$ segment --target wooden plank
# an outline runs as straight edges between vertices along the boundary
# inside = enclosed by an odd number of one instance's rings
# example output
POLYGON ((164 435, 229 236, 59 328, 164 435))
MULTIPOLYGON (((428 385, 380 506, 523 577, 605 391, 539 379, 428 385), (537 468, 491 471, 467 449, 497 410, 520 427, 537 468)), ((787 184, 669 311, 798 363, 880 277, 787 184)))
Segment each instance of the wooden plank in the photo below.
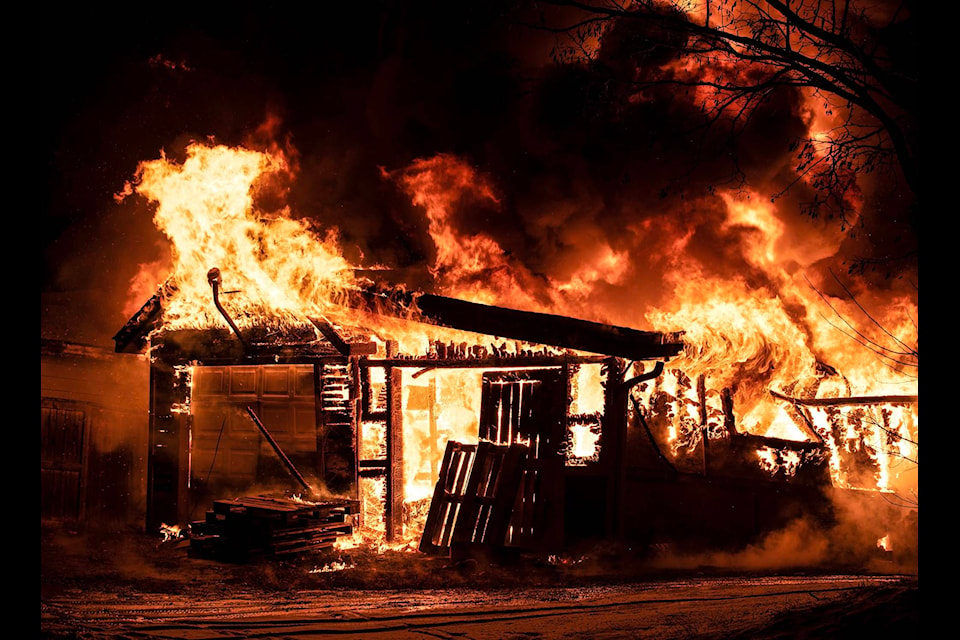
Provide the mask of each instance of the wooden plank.
POLYGON ((846 406, 863 405, 868 406, 882 404, 909 405, 918 404, 918 395, 912 395, 855 396, 831 398, 793 398, 770 389, 769 393, 774 397, 789 402, 809 406, 825 407, 830 406, 846 406))
POLYGON ((528 448, 520 444, 513 444, 508 449, 501 462, 489 517, 484 535, 483 542, 494 544, 505 544, 515 502, 523 475, 523 467, 528 454, 528 448))
POLYGON ((461 551, 480 548, 496 548, 505 546, 507 530, 528 449, 525 445, 515 444, 508 446, 482 442, 477 445, 465 445, 449 441, 420 546, 421 551, 436 553, 456 549, 461 551))
POLYGON ((346 304, 372 311, 473 332, 600 354, 604 354, 638 360, 676 356, 683 348, 676 335, 642 331, 556 315, 523 311, 475 303, 429 294, 413 294, 394 290, 387 295, 372 287, 366 290, 351 292, 346 304))
POLYGON ((451 544, 462 542, 476 542, 476 534, 480 505, 477 499, 484 476, 490 472, 489 461, 494 455, 502 455, 493 444, 486 442, 480 442, 475 451, 469 477, 461 494, 460 506, 456 521, 453 525, 451 544))
POLYGON ((445 492, 446 481, 454 451, 457 445, 455 441, 447 441, 443 459, 441 463, 438 479, 436 484, 418 550, 427 553, 435 552, 438 547, 435 542, 437 526, 441 521, 441 510, 444 503, 443 497, 445 492))

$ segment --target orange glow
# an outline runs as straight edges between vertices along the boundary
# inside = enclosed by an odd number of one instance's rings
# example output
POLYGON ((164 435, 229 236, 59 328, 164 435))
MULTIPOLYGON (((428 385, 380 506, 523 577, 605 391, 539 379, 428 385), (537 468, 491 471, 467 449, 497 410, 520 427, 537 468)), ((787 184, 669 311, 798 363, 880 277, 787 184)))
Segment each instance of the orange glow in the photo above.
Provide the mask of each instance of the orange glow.
POLYGON ((206 274, 214 267, 221 269, 225 291, 238 290, 242 296, 230 296, 231 313, 241 328, 265 315, 296 324, 306 324, 305 314, 332 311, 336 300, 352 282, 352 267, 342 258, 333 230, 319 235, 307 222, 291 219, 287 210, 270 213, 258 210, 255 200, 256 191, 267 188, 271 180, 289 180, 289 161, 279 150, 271 153, 193 143, 187 148, 185 161, 180 165, 165 157, 139 165, 135 191, 157 205, 153 220, 172 242, 173 264, 170 275, 179 292, 165 303, 165 328, 227 327, 211 303, 211 287, 206 274))
MULTIPOLYGON (((713 206, 722 206, 725 217, 716 230, 731 239, 741 261, 738 271, 720 274, 689 248, 694 236, 690 229, 638 225, 617 242, 587 235, 580 260, 561 273, 535 274, 483 230, 465 231, 459 221, 463 207, 502 208, 492 182, 456 157, 441 155, 388 175, 423 213, 436 250, 431 270, 441 293, 481 302, 568 315, 628 318, 630 325, 666 332, 683 331, 684 353, 669 362, 664 374, 634 391, 642 406, 656 413, 672 455, 691 454, 703 440, 726 437, 723 392, 729 390, 739 432, 793 440, 807 440, 812 427, 827 445, 833 479, 836 485, 895 490, 916 482, 918 411, 917 404, 844 408, 809 407, 806 429, 796 410, 769 392, 802 398, 918 394, 918 375, 907 367, 883 361, 844 331, 843 320, 863 317, 858 304, 873 311, 877 323, 907 347, 918 344, 917 303, 858 287, 858 299, 820 295, 830 284, 817 276, 816 264, 844 239, 840 234, 824 233, 813 238, 791 239, 787 220, 774 204, 752 193, 720 193, 713 206), (642 260, 628 243, 646 235, 664 234, 659 247, 668 270, 656 308, 625 293, 632 281, 644 279, 642 260)), ((335 230, 319 230, 286 209, 260 210, 257 195, 293 180, 293 164, 286 153, 192 143, 181 164, 164 157, 140 165, 133 190, 156 205, 155 222, 171 241, 170 296, 164 303, 163 329, 227 327, 212 304, 208 270, 217 266, 223 275, 223 302, 241 329, 266 321, 310 328, 309 317, 321 316, 350 326, 364 326, 376 341, 399 340, 403 354, 436 354, 447 345, 502 346, 505 353, 517 354, 523 346, 491 336, 479 336, 353 312, 342 306, 344 296, 359 285, 339 246, 335 230)), ((445 441, 477 442, 481 371, 403 369, 406 500, 412 505, 430 497, 445 441)), ((582 365, 572 380, 568 453, 578 459, 598 456, 599 416, 605 408, 600 365, 582 365)), ((362 478, 363 526, 339 547, 382 537, 383 480, 362 478)), ((792 476, 801 462, 797 453, 759 449, 756 463, 771 472, 792 476)), ((361 424, 360 459, 385 458, 383 424, 361 424)), ((370 368, 373 389, 384 388, 383 368, 370 368)), ((882 331, 868 326, 863 330, 883 341, 882 331)))
POLYGON ((887 552, 892 551, 892 547, 891 543, 889 539, 889 533, 877 540, 876 546, 880 549, 887 552))
POLYGON ((571 425, 570 429, 572 440, 571 456, 579 458, 588 458, 594 456, 597 452, 597 444, 600 438, 599 434, 592 431, 589 425, 571 425))
POLYGON ((159 531, 162 537, 162 541, 166 542, 179 539, 183 537, 183 533, 179 525, 168 525, 162 522, 160 525, 159 531))

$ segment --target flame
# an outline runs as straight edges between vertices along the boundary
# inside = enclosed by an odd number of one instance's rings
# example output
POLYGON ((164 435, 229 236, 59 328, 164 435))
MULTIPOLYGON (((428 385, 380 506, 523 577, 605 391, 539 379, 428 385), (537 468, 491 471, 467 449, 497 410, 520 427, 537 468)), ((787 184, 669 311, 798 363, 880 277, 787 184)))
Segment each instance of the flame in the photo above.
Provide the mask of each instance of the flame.
POLYGON ((595 456, 597 452, 597 444, 600 438, 600 434, 591 430, 590 425, 571 425, 570 429, 572 441, 571 456, 579 458, 587 458, 595 456))
POLYGON ((211 296, 207 273, 214 267, 221 269, 225 289, 240 291, 244 303, 231 301, 232 312, 241 327, 266 315, 305 325, 305 314, 336 310, 335 303, 352 283, 352 266, 342 257, 334 229, 320 235, 307 221, 293 219, 286 207, 269 213, 258 208, 256 196, 269 189, 272 181, 290 180, 291 165, 281 150, 263 152, 225 146, 194 143, 187 147, 185 160, 179 164, 163 155, 160 159, 141 163, 137 171, 135 192, 156 203, 154 223, 172 241, 173 265, 169 274, 178 291, 164 306, 165 329, 227 327, 209 303, 211 296))
POLYGON ((877 540, 876 544, 877 548, 887 552, 892 551, 892 547, 889 534, 887 534, 877 540))
POLYGON ((337 572, 355 568, 356 565, 352 563, 348 564, 341 559, 325 564, 321 567, 312 569, 308 572, 311 574, 337 572))
MULTIPOLYGON (((808 398, 917 393, 917 377, 910 368, 918 338, 916 303, 906 296, 887 299, 856 287, 857 297, 822 294, 832 283, 815 275, 814 265, 835 250, 843 238, 827 232, 800 244, 788 238, 788 226, 775 204, 748 192, 718 194, 724 217, 716 229, 734 244, 743 265, 732 275, 712 269, 708 259, 689 250, 694 232, 665 223, 632 226, 618 243, 584 234, 583 260, 560 272, 535 274, 482 229, 465 230, 461 209, 473 207, 498 213, 504 205, 490 180, 456 157, 441 155, 384 175, 402 188, 424 215, 436 249, 431 271, 440 292, 477 301, 585 317, 643 318, 654 331, 683 331, 684 351, 659 379, 636 391, 645 407, 661 416, 673 455, 692 452, 703 439, 725 438, 724 391, 730 390, 739 431, 785 439, 809 440, 809 431, 792 408, 769 392, 808 398), (626 295, 607 296, 643 276, 630 242, 643 243, 653 236, 659 241, 657 259, 669 267, 660 302, 652 308, 626 295), (893 344, 907 355, 885 361, 862 343, 866 339, 893 344), (862 321, 864 308, 872 309, 876 327, 862 321), (860 317, 854 340, 844 323, 860 317)), ((269 210, 263 203, 292 180, 295 166, 288 152, 273 146, 266 151, 193 143, 180 163, 165 157, 140 164, 132 190, 156 204, 155 222, 171 241, 170 298, 164 304, 163 329, 227 327, 212 305, 208 270, 217 266, 223 275, 224 301, 241 328, 270 320, 309 327, 308 318, 318 315, 352 322, 356 317, 339 304, 357 283, 334 229, 320 230, 282 205, 269 210)), ((896 463, 917 459, 918 411, 915 404, 846 409, 811 407, 807 418, 829 449, 831 474, 838 485, 895 490, 915 474, 916 465, 894 471, 896 463)), ((403 370, 406 498, 412 506, 430 497, 445 440, 476 441, 480 372, 439 370, 418 374, 403 370)), ((604 407, 599 364, 580 367, 571 397, 570 454, 574 459, 596 457, 599 438, 592 420, 604 407)), ((424 354, 465 344, 494 346, 496 339, 378 318, 374 327, 365 319, 365 327, 399 341, 406 353, 424 354)), ((363 479, 363 525, 352 539, 337 542, 338 547, 382 538, 382 480, 363 479)), ((759 449, 756 464, 791 477, 803 462, 796 453, 759 449)), ((363 423, 360 459, 385 457, 382 425, 363 423)), ((373 390, 384 387, 381 369, 372 368, 373 390)), ((502 351, 517 353, 519 346, 498 341, 502 351)))
POLYGON ((162 542, 166 542, 184 537, 184 534, 179 525, 168 525, 164 523, 160 523, 159 532, 162 537, 162 542))

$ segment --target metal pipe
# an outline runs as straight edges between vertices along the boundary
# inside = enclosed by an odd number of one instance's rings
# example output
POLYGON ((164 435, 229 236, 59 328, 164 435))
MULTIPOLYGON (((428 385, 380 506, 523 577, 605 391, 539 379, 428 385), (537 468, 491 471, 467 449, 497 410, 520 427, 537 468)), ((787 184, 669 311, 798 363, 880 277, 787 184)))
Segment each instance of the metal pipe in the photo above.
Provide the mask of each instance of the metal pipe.
POLYGON ((214 267, 207 273, 208 281, 211 285, 213 293, 213 300, 216 307, 237 337, 244 349, 246 351, 247 345, 239 330, 219 301, 219 291, 222 281, 220 270, 214 267))

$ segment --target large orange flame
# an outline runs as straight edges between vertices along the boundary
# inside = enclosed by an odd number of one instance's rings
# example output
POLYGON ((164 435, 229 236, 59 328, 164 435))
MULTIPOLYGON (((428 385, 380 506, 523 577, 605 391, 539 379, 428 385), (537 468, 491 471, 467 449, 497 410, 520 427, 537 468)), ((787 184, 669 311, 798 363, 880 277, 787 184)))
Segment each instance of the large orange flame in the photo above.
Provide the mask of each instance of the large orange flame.
POLYGON ((139 165, 136 192, 157 203, 154 221, 172 242, 174 263, 170 274, 179 291, 164 308, 166 329, 225 325, 211 305, 207 271, 215 267, 221 270, 225 289, 239 291, 245 303, 232 308, 241 327, 253 313, 268 314, 281 320, 304 323, 306 314, 318 314, 334 309, 335 300, 352 284, 352 268, 341 255, 334 229, 319 235, 307 221, 293 219, 286 209, 268 213, 258 209, 255 196, 268 180, 285 176, 290 171, 285 156, 277 150, 271 153, 195 143, 186 148, 186 159, 179 164, 165 157, 139 165))
MULTIPOLYGON (((916 393, 917 306, 905 297, 883 298, 859 287, 856 295, 826 295, 830 283, 819 277, 813 263, 829 255, 841 239, 797 245, 786 237, 785 225, 772 202, 729 192, 720 195, 727 216, 722 229, 739 235, 743 262, 755 271, 751 276, 719 276, 706 261, 685 253, 691 235, 684 229, 659 241, 670 267, 661 304, 653 309, 628 296, 610 297, 608 289, 642 276, 643 265, 626 250, 598 240, 586 261, 560 275, 536 275, 502 249, 492 234, 461 232, 453 215, 466 198, 501 207, 491 183, 458 157, 437 156, 390 175, 423 211, 437 249, 432 271, 441 292, 493 304, 583 316, 586 308, 601 316, 644 318, 655 331, 684 331, 685 350, 658 384, 674 400, 674 437, 699 433, 698 394, 689 381, 702 375, 706 382, 706 412, 715 427, 721 422, 721 389, 732 389, 739 429, 755 434, 800 440, 808 438, 787 405, 768 392, 816 398, 916 393), (893 344, 904 353, 880 358, 867 340, 893 344), (864 309, 873 310, 867 323, 864 309)), ((219 267, 231 312, 241 326, 270 319, 304 326, 315 315, 344 317, 339 301, 355 284, 352 266, 343 258, 335 230, 320 231, 285 207, 264 212, 257 199, 276 180, 290 180, 292 169, 284 153, 195 143, 188 147, 182 163, 165 157, 140 164, 134 190, 156 204, 155 222, 172 242, 174 294, 165 304, 164 328, 221 327, 225 321, 211 308, 208 270, 219 267)), ((838 417, 838 409, 811 409, 815 427, 828 443, 834 480, 841 485, 916 489, 916 465, 900 464, 917 458, 918 406, 873 407, 838 417), (854 454, 870 456, 877 470, 872 478, 849 474, 843 460, 854 454), (845 420, 846 432, 838 433, 838 420, 845 420)), ((478 398, 463 396, 465 388, 479 389, 474 373, 436 372, 414 383, 406 374, 406 394, 415 386, 440 410, 432 416, 405 403, 409 446, 418 453, 441 450, 437 440, 474 438, 478 398)), ((590 456, 596 451, 596 424, 589 417, 602 409, 602 401, 586 382, 573 410, 583 418, 572 432, 572 456, 590 456)), ((411 352, 426 353, 434 330, 397 324, 389 329, 391 338, 409 338, 411 352)), ((407 459, 408 499, 424 498, 424 459, 412 453, 407 459)), ((625 247, 664 230, 637 225, 623 240, 625 247)), ((797 466, 789 455, 772 456, 761 449, 757 458, 766 465, 797 466)), ((376 430, 370 429, 363 447, 379 450, 376 430)), ((585 374, 598 378, 599 372, 584 366, 585 374)))

